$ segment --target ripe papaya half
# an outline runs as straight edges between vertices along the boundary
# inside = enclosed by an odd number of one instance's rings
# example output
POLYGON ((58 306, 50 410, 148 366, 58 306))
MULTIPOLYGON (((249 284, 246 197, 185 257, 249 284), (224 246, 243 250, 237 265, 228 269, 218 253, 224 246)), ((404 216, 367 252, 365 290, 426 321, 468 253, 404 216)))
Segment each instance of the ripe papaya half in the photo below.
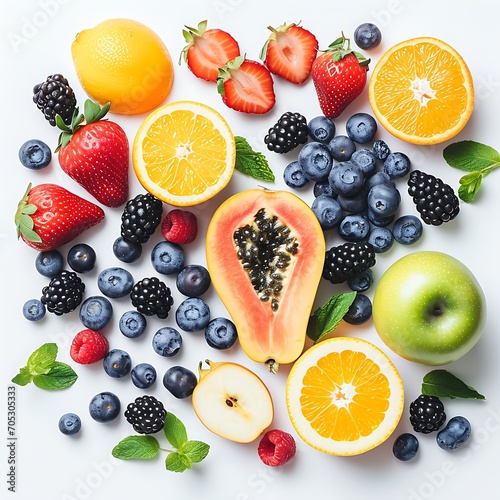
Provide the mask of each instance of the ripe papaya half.
POLYGON ((207 265, 214 287, 236 326, 241 347, 248 357, 254 361, 267 363, 273 371, 280 365, 294 362, 303 351, 307 326, 322 273, 325 255, 325 239, 323 231, 315 215, 307 204, 295 195, 285 191, 274 191, 262 189, 250 189, 234 195, 221 204, 212 217, 207 231, 206 244, 207 265))

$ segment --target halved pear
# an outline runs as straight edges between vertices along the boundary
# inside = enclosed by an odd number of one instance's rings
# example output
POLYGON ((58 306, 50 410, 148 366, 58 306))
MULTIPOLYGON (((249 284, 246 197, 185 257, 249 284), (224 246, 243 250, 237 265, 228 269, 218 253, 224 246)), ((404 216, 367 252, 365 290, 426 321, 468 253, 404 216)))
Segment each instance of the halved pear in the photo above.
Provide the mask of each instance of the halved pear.
POLYGON ((253 372, 240 364, 229 362, 213 362, 206 360, 210 368, 202 369, 202 362, 199 363, 199 380, 192 395, 192 402, 195 413, 203 424, 212 432, 226 439, 237 442, 246 443, 253 441, 263 433, 271 424, 274 416, 274 408, 271 394, 262 380, 253 372))

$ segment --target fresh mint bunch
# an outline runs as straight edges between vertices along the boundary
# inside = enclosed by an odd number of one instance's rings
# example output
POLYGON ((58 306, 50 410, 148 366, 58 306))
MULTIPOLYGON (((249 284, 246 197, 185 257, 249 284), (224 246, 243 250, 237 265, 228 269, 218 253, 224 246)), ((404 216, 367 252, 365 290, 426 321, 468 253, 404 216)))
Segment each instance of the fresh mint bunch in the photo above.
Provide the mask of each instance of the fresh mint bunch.
POLYGON ((168 412, 165 419, 164 430, 165 437, 174 450, 161 448, 160 444, 156 438, 150 435, 138 435, 126 437, 115 446, 112 451, 112 455, 116 458, 124 460, 141 459, 151 459, 157 456, 161 450, 168 453, 165 462, 166 469, 173 472, 183 472, 188 469, 191 469, 193 464, 200 462, 206 457, 209 451, 209 445, 201 441, 189 440, 186 429, 182 421, 173 414, 168 412))
POLYGON ((19 372, 11 381, 23 387, 32 382, 38 387, 47 390, 57 390, 66 388, 74 384, 77 379, 77 375, 69 365, 56 360, 58 352, 57 344, 53 343, 46 343, 32 353, 28 359, 26 366, 22 367, 19 372))

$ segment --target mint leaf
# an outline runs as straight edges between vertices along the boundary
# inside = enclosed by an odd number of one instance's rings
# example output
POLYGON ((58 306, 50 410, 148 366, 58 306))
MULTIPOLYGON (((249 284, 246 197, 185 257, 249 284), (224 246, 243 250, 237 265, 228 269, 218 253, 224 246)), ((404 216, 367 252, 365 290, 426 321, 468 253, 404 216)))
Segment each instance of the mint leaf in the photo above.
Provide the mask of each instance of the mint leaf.
POLYGON ((468 203, 472 201, 477 193, 482 183, 483 175, 481 172, 472 172, 465 175, 459 180, 460 185, 458 190, 458 194, 461 200, 468 203))
POLYGON ((167 412, 166 419, 165 417, 164 432, 165 436, 171 445, 177 449, 181 449, 185 445, 188 440, 187 433, 186 429, 183 423, 171 412, 167 412))
POLYGON ((21 368, 18 374, 13 378, 12 377, 12 382, 17 384, 21 386, 25 386, 33 380, 33 376, 32 375, 29 371, 27 367, 22 367, 24 368, 21 368))
POLYGON ((115 458, 124 460, 139 459, 145 459, 145 460, 153 458, 159 453, 160 447, 157 439, 152 436, 145 435, 143 436, 129 436, 118 443, 113 449, 112 454, 115 458))
POLYGON ((424 376, 421 390, 422 394, 444 398, 463 398, 484 400, 486 397, 479 393, 473 388, 464 383, 464 382, 454 375, 447 371, 442 369, 438 369, 430 372, 424 376))
POLYGON ((166 469, 173 472, 183 472, 188 469, 192 468, 192 461, 188 456, 181 453, 175 452, 171 452, 166 458, 165 463, 166 469))
POLYGON ((316 309, 309 319, 309 323, 307 329, 307 335, 316 343, 320 341, 323 337, 333 331, 338 325, 351 306, 356 296, 356 291, 333 295, 324 305, 316 309))
POLYGON ((197 463, 202 461, 208 454, 210 447, 209 445, 201 441, 194 440, 190 440, 185 443, 179 450, 179 452, 189 457, 189 458, 193 463, 197 463))
POLYGON ((46 343, 32 353, 28 359, 27 364, 27 368, 32 375, 36 375, 45 374, 49 372, 57 356, 58 348, 56 343, 46 343))
POLYGON ((47 374, 33 375, 33 383, 39 388, 47 390, 60 390, 69 387, 75 383, 78 377, 72 368, 68 365, 61 362, 55 361, 47 374))
POLYGON ((235 169, 244 174, 252 177, 258 180, 274 182, 275 178, 274 174, 270 168, 267 159, 262 153, 254 151, 246 139, 240 136, 235 136, 236 152, 236 156, 235 169))

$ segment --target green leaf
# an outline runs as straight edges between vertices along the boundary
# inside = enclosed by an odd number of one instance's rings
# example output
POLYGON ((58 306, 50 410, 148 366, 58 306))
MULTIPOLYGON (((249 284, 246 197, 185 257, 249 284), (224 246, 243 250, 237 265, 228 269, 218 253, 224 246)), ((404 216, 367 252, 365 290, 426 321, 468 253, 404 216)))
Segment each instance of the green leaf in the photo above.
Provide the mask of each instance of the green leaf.
POLYGON ((181 420, 176 417, 173 413, 167 412, 165 420, 164 429, 164 433, 167 439, 172 446, 178 449, 180 449, 185 445, 188 440, 186 428, 185 427, 181 420))
POLYGON ((486 397, 479 393, 473 388, 464 383, 464 382, 454 375, 447 371, 442 369, 438 369, 430 372, 424 376, 421 390, 422 394, 444 398, 463 398, 484 400, 486 397))
POLYGON ((165 463, 166 469, 173 472, 183 472, 188 469, 192 468, 192 461, 188 456, 181 453, 175 452, 171 452, 166 458, 165 463))
POLYGON ((209 445, 201 441, 194 440, 190 440, 185 443, 179 450, 179 452, 189 457, 190 460, 194 463, 200 462, 205 459, 208 454, 210 447, 209 445))
POLYGON ((160 447, 157 439, 152 436, 145 435, 143 436, 129 436, 118 443, 113 449, 112 454, 115 458, 124 460, 139 459, 145 459, 145 460, 153 458, 159 453, 160 447))
POLYGON ((500 154, 494 148, 474 141, 466 140, 451 144, 443 150, 443 156, 446 162, 451 166, 458 169, 473 172, 491 168, 494 165, 500 166, 500 154))
POLYGON ((467 203, 472 202, 478 191, 482 183, 483 175, 481 172, 472 172, 465 175, 459 180, 460 185, 458 191, 459 198, 463 201, 467 203))
POLYGON ((39 388, 47 390, 60 390, 72 386, 76 381, 78 377, 74 370, 68 365, 61 362, 55 361, 47 374, 33 375, 33 383, 39 388))
POLYGON ((19 372, 12 380, 12 382, 17 384, 21 386, 24 386, 28 384, 33 380, 33 376, 32 375, 29 371, 27 367, 22 367, 19 372))
POLYGON ((356 292, 353 291, 334 295, 323 305, 314 311, 309 320, 307 331, 307 336, 317 343, 326 335, 333 331, 338 325, 351 306, 356 296, 356 292))
POLYGON ((28 359, 27 364, 27 368, 32 375, 40 375, 49 373, 56 359, 58 351, 57 343, 46 343, 32 353, 28 359))
POLYGON ((254 151, 246 139, 240 136, 235 136, 236 152, 236 158, 235 167, 238 171, 255 179, 270 182, 274 182, 275 178, 274 174, 270 168, 266 157, 262 153, 254 151))

